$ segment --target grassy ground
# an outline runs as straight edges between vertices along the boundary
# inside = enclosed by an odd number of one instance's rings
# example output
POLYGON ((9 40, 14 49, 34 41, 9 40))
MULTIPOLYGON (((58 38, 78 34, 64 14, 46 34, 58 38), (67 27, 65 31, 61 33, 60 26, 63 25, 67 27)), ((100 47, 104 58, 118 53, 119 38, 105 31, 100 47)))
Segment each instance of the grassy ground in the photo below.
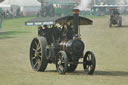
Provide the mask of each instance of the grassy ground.
POLYGON ((91 18, 94 22, 95 23, 91 26, 81 26, 81 32, 82 38, 86 45, 86 51, 90 50, 94 52, 96 56, 97 64, 95 74, 91 76, 86 73, 83 72, 83 68, 80 64, 77 69, 74 73, 68 73, 65 75, 61 75, 56 72, 56 70, 55 65, 48 65, 46 72, 42 72, 38 73, 33 71, 30 65, 29 58, 29 48, 31 41, 33 37, 37 36, 37 31, 36 27, 25 27, 23 22, 32 18, 24 18, 9 20, 4 20, 3 25, 2 32, 0 32, 0 85, 126 85, 128 82, 128 30, 128 24, 127 19, 128 17, 124 16, 123 19, 123 27, 120 28, 115 26, 111 28, 108 27, 108 22, 109 18, 110 17, 106 16, 104 17, 91 17, 91 18))

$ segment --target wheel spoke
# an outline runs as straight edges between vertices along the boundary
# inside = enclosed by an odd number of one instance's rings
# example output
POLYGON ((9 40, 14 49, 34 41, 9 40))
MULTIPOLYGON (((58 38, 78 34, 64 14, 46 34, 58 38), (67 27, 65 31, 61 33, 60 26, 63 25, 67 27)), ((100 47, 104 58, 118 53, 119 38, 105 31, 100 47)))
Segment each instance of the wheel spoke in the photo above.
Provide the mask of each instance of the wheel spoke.
POLYGON ((35 42, 36 48, 37 46, 38 45, 36 41, 35 42))
POLYGON ((85 70, 84 68, 85 72, 89 72, 89 66, 87 64, 85 70))
POLYGON ((62 64, 63 62, 64 64, 64 57, 62 56, 60 60, 62 64))
POLYGON ((88 67, 88 71, 90 72, 91 71, 91 67, 89 65, 88 67))
POLYGON ((32 56, 32 60, 36 59, 36 56, 34 56, 33 58, 32 56))
POLYGON ((93 63, 90 61, 86 61, 86 62, 87 65, 91 65, 93 63))
POLYGON ((38 64, 37 60, 36 63, 35 62, 34 66, 35 68, 38 64))
POLYGON ((39 52, 41 49, 40 45, 37 49, 39 52))
POLYGON ((58 66, 60 71, 63 71, 64 69, 63 65, 60 65, 58 66))
POLYGON ((34 66, 35 67, 40 66, 41 62, 40 64, 41 60, 39 59, 38 58, 34 66))
POLYGON ((62 64, 61 63, 60 59, 58 62, 58 65, 62 64))
POLYGON ((41 50, 39 51, 38 49, 38 52, 41 56, 41 50))
POLYGON ((90 55, 89 53, 88 56, 88 60, 91 60, 90 55))
POLYGON ((37 56, 41 59, 42 59, 41 55, 37 56))
POLYGON ((40 46, 40 42, 39 44, 36 40, 35 43, 37 51, 38 50, 40 46))
POLYGON ((40 43, 38 43, 37 48, 37 50, 41 49, 40 43))
POLYGON ((38 51, 41 47, 40 48, 40 43, 38 43, 37 45, 37 49, 38 51))
POLYGON ((31 49, 36 52, 36 49, 34 48, 31 49))
POLYGON ((39 58, 38 61, 37 60, 39 67, 41 64, 41 60, 39 58))
POLYGON ((88 62, 89 58, 87 55, 87 60, 88 62))
POLYGON ((91 60, 92 60, 92 56, 91 53, 89 57, 90 59, 91 60))
POLYGON ((93 65, 90 65, 90 68, 93 69, 93 65))

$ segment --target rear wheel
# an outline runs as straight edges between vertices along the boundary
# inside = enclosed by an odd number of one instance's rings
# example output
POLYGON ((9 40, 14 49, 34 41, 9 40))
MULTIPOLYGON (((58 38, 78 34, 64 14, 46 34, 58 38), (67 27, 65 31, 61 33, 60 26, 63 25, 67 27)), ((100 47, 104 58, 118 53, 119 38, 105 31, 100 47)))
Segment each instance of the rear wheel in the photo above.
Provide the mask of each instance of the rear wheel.
POLYGON ((56 62, 56 68, 58 72, 58 73, 63 74, 65 74, 66 73, 68 64, 66 52, 62 51, 61 50, 58 54, 58 56, 56 62))
POLYGON ((45 55, 45 50, 47 43, 45 38, 43 37, 36 37, 38 38, 34 38, 32 41, 30 49, 30 59, 31 65, 33 69, 33 70, 38 72, 39 71, 45 71, 46 68, 48 63, 45 55))
POLYGON ((118 26, 121 27, 122 25, 122 19, 123 18, 119 17, 118 26))
POLYGON ((94 56, 93 52, 90 51, 86 52, 86 53, 83 60, 84 64, 83 65, 85 72, 89 72, 87 73, 91 75, 94 73, 96 64, 95 55, 94 56))
POLYGON ((112 20, 110 19, 109 27, 112 27, 112 20))

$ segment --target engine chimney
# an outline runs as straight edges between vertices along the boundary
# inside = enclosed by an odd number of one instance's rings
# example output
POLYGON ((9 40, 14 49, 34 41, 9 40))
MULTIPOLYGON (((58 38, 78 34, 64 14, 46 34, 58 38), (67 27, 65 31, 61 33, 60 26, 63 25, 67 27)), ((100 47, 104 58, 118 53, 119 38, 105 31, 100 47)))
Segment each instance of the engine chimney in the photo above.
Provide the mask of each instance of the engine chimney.
POLYGON ((80 11, 78 9, 74 9, 72 10, 73 16, 73 24, 75 31, 75 36, 78 36, 79 33, 78 32, 79 20, 79 15, 80 11))

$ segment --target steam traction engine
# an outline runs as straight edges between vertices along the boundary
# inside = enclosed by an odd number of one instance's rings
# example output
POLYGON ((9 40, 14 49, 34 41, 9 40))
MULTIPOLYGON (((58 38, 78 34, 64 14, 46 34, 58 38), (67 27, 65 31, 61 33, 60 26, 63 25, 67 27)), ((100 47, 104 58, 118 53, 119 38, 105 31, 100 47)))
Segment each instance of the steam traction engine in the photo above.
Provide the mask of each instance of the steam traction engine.
POLYGON ((59 17, 41 18, 35 19, 25 22, 25 25, 38 25, 38 37, 35 37, 32 41, 30 48, 30 59, 31 65, 33 69, 34 70, 38 72, 38 71, 42 71, 44 72, 49 62, 50 63, 54 63, 56 66, 57 71, 61 74, 65 74, 67 72, 74 72, 77 67, 78 64, 83 64, 84 71, 88 72, 90 75, 94 73, 95 68, 96 64, 95 56, 92 51, 87 51, 84 56, 84 52, 85 46, 84 44, 80 37, 79 25, 87 25, 92 24, 92 21, 86 18, 79 16, 79 10, 75 9, 73 11, 73 16, 69 16, 58 18, 59 17), (83 58, 83 62, 79 62, 80 57, 81 58, 83 58))
POLYGON ((41 4, 41 8, 39 12, 37 13, 37 17, 41 17, 39 16, 44 17, 50 16, 51 17, 55 16, 55 14, 53 4, 49 4, 49 1, 51 0, 38 0, 41 4))
POLYGON ((117 24, 120 28, 122 25, 122 17, 121 17, 119 12, 118 9, 112 9, 112 12, 110 16, 110 20, 109 27, 112 27, 112 25, 116 25, 117 24))

